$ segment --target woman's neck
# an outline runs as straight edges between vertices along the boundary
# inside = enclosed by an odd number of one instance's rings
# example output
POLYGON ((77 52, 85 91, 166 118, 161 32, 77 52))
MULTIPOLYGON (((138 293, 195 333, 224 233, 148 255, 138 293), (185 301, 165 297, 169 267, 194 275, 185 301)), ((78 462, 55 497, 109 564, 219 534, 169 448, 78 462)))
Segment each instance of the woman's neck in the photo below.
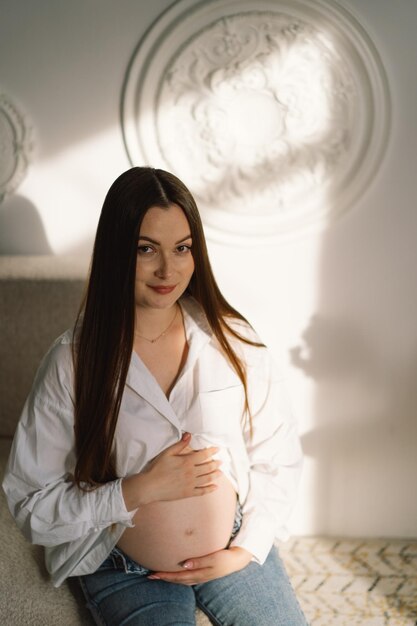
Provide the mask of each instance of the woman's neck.
POLYGON ((179 305, 176 302, 172 307, 164 309, 155 309, 148 307, 136 307, 135 334, 141 336, 151 339, 164 332, 175 320, 178 316, 179 305))

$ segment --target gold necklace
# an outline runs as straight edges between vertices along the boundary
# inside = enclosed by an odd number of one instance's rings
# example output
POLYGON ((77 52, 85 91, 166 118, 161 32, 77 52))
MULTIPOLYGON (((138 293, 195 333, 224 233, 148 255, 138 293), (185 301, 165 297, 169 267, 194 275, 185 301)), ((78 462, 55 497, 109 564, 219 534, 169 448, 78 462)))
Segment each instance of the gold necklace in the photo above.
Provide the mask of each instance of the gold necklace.
POLYGON ((159 335, 156 338, 152 339, 147 338, 140 334, 136 331, 134 331, 134 334, 139 337, 152 344, 156 342, 165 335, 169 331, 173 324, 177 316, 178 310, 178 306, 176 306, 176 308, 175 313, 173 318, 166 329, 159 335))

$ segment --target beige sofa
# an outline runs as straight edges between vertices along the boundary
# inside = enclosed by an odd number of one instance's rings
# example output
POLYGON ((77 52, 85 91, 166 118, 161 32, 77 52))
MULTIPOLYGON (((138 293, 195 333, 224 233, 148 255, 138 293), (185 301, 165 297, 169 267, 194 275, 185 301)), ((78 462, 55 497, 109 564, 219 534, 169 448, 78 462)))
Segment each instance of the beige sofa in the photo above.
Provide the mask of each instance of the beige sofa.
MULTIPOLYGON (((55 338, 72 324, 83 292, 87 270, 87 263, 84 259, 48 257, 0 257, 0 471, 2 477, 17 421, 40 359, 55 338)), ((0 505, 0 624, 6 626, 82 626, 93 624, 77 586, 71 579, 57 590, 50 583, 43 562, 43 551, 41 547, 28 545, 8 512, 4 495, 1 489, 0 505)), ((209 620, 198 610, 196 623, 200 626, 209 626, 209 620)))

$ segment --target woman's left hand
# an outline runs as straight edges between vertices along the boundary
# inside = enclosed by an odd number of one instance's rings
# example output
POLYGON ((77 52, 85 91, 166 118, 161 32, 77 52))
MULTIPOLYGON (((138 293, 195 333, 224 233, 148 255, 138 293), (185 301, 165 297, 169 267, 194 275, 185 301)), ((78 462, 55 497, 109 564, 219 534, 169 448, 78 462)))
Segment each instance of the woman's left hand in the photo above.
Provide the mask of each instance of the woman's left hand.
POLYGON ((155 572, 147 578, 161 580, 178 584, 191 585, 202 583, 231 574, 244 568, 252 560, 252 554, 243 548, 237 547, 233 547, 222 550, 197 558, 189 559, 182 564, 182 570, 173 572, 155 572))

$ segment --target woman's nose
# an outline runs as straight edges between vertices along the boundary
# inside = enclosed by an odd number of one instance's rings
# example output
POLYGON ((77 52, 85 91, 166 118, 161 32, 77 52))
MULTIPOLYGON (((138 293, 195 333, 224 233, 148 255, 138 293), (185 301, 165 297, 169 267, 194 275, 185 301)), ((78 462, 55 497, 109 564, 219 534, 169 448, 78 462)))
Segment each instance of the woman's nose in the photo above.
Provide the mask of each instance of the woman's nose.
POLYGON ((161 255, 159 264, 156 270, 156 275, 160 278, 168 278, 172 273, 172 263, 169 258, 165 255, 161 255))

